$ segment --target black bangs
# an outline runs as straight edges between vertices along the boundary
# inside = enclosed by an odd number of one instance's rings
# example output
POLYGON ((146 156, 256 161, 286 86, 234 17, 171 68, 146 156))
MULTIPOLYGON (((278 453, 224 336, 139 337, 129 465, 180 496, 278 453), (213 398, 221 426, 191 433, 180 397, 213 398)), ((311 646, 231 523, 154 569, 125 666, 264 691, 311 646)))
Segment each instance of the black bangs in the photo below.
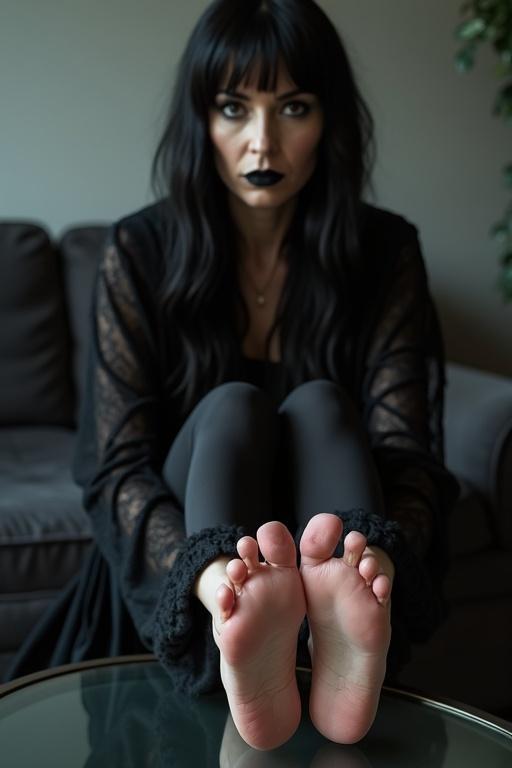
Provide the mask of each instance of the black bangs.
POLYGON ((237 86, 253 84, 261 91, 275 91, 280 66, 283 66, 296 86, 302 90, 319 94, 324 73, 319 71, 318 51, 309 44, 307 31, 289 24, 285 14, 280 15, 278 6, 269 14, 268 3, 260 2, 239 2, 240 11, 231 13, 225 24, 210 37, 211 49, 205 59, 203 96, 210 105, 218 89, 236 90, 237 86))

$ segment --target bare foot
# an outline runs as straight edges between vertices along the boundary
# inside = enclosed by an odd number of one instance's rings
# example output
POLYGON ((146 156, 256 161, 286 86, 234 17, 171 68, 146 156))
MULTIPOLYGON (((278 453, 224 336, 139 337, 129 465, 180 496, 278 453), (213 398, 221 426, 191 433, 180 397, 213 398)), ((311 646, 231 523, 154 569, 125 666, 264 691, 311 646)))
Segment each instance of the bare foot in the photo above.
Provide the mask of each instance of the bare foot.
POLYGON ((389 608, 391 582, 388 576, 377 572, 376 558, 371 555, 363 557, 367 541, 361 533, 351 532, 345 538, 343 559, 332 557, 342 532, 342 522, 336 515, 320 514, 310 520, 301 538, 301 572, 307 603, 307 615, 311 632, 312 680, 310 699, 310 715, 315 726, 324 736, 338 743, 353 743, 361 739, 373 723, 385 674, 387 653, 391 635, 389 608))
POLYGON ((230 560, 225 570, 233 588, 223 583, 216 592, 220 619, 214 619, 213 633, 221 654, 221 675, 233 719, 242 738, 255 749, 273 749, 288 740, 298 727, 301 715, 301 706, 295 672, 298 630, 305 614, 305 599, 301 578, 296 565, 296 549, 293 539, 285 526, 279 522, 269 522, 259 528, 256 540, 246 536, 238 542, 237 549, 242 560, 230 560), (260 563, 258 559, 258 544, 266 563, 260 563))

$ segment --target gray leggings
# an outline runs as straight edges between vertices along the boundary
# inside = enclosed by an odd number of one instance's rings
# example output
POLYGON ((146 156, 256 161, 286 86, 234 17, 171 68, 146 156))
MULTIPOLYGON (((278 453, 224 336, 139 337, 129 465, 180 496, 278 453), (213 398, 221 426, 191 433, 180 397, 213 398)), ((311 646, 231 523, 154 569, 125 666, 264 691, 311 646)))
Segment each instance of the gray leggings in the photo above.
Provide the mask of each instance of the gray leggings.
POLYGON ((384 517, 382 493, 365 432, 355 408, 347 394, 335 383, 325 380, 315 380, 300 385, 288 395, 277 410, 265 392, 250 384, 239 382, 226 383, 210 391, 194 408, 172 444, 163 468, 164 479, 185 510, 186 534, 190 535, 204 528, 224 524, 244 525, 253 535, 261 524, 270 520, 282 520, 293 533, 317 513, 359 508, 384 517))

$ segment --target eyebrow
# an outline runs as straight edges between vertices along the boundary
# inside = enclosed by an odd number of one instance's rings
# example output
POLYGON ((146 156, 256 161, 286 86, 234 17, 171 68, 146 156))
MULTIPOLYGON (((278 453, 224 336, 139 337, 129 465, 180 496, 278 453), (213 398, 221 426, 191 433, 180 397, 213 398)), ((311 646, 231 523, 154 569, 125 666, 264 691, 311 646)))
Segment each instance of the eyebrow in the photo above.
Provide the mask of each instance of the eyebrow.
MULTIPOLYGON (((235 91, 223 90, 218 91, 218 95, 225 95, 237 98, 244 101, 248 101, 251 99, 249 97, 239 92, 235 91)), ((299 89, 295 89, 282 94, 276 97, 278 101, 282 101, 291 98, 300 94, 305 94, 306 92, 299 89)))

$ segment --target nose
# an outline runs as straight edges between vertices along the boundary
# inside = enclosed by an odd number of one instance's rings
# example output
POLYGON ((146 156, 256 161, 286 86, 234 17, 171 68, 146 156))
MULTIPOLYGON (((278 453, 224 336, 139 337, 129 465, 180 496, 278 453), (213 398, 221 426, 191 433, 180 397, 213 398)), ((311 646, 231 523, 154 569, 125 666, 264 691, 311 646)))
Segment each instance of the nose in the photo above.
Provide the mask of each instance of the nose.
POLYGON ((270 154, 273 150, 276 141, 275 130, 273 124, 272 118, 267 112, 256 113, 250 125, 249 149, 251 153, 262 156, 270 154))

